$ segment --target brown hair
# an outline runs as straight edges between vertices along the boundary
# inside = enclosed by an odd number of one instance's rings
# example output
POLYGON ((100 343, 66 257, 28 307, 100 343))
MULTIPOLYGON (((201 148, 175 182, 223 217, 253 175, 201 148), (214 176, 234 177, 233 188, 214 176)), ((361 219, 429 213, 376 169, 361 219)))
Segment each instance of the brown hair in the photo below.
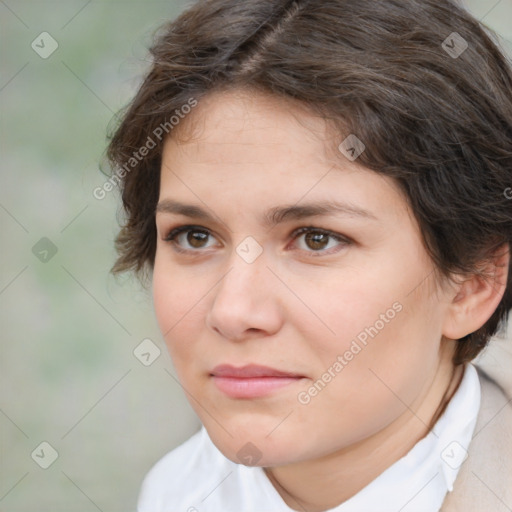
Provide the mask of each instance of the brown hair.
MULTIPOLYGON (((111 139, 107 155, 121 179, 122 200, 126 218, 116 241, 119 257, 112 271, 134 270, 140 275, 152 269, 156 245, 155 210, 159 192, 159 178, 163 141, 174 125, 168 120, 185 112, 184 105, 191 105, 210 92, 228 88, 251 88, 297 101, 338 125, 341 135, 355 134, 367 146, 357 162, 374 171, 393 177, 404 192, 421 229, 427 249, 441 275, 480 273, 479 264, 492 256, 498 247, 510 246, 512 238, 512 202, 505 193, 512 184, 512 72, 503 54, 476 20, 450 0, 216 0, 199 1, 163 28, 151 50, 153 64, 111 139), (140 160, 133 157, 151 139, 151 147, 140 160)), ((454 359, 456 365, 476 357, 512 307, 512 273, 509 268, 507 287, 500 305, 482 328, 460 340, 454 359)))

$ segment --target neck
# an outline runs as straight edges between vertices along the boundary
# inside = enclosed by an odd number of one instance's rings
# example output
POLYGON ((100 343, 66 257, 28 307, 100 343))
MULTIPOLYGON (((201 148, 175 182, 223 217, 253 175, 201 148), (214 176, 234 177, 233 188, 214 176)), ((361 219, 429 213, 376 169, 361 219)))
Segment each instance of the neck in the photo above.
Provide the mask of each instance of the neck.
POLYGON ((463 374, 463 366, 453 367, 451 358, 440 362, 432 381, 422 395, 409 407, 407 411, 382 430, 356 444, 321 458, 273 468, 265 468, 266 474, 287 505, 294 510, 313 512, 321 512, 337 506, 355 495, 389 467, 409 452, 412 447, 430 431, 456 390, 463 374))

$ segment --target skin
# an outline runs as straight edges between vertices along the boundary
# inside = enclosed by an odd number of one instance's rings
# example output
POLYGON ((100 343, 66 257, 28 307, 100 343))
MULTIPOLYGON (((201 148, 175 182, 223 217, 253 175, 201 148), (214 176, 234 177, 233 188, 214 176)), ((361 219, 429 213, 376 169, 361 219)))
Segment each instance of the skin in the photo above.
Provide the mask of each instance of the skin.
POLYGON ((250 440, 262 454, 259 462, 286 503, 295 510, 319 511, 334 507, 355 494, 407 452, 428 432, 428 425, 443 401, 453 393, 462 375, 462 367, 454 369, 451 360, 457 338, 482 326, 498 303, 504 289, 472 280, 462 283, 438 282, 417 224, 395 182, 346 159, 335 147, 343 140, 321 120, 292 103, 251 91, 228 91, 207 95, 166 142, 162 159, 160 201, 156 216, 158 238, 153 278, 153 294, 157 319, 181 382, 195 410, 216 446, 230 459, 239 463, 237 452, 250 440), (240 367, 252 363, 296 373, 304 377, 262 399, 237 399, 226 396, 214 385, 210 372, 219 363, 240 367), (397 301, 402 308, 307 405, 298 402, 298 393, 307 391, 348 348, 359 333, 373 324, 397 301), (286 219, 273 226, 262 221, 275 208, 335 201, 366 211, 367 216, 350 211, 286 219), (250 235, 263 249, 261 256, 248 264, 235 250, 250 235), (191 212, 175 213, 170 201, 203 208, 211 218, 201 218, 191 212), (190 225, 202 227, 200 234, 185 233, 172 240, 166 238, 173 228, 190 225), (316 246, 308 237, 293 233, 304 226, 317 228, 316 246), (317 233, 326 229, 350 240, 346 242, 317 233))

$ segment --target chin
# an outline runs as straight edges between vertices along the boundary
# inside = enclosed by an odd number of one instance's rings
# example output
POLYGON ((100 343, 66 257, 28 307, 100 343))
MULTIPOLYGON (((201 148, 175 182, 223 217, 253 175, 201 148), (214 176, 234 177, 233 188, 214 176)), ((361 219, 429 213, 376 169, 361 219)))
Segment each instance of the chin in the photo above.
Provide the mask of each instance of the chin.
POLYGON ((253 420, 251 425, 240 426, 226 425, 226 429, 233 435, 231 436, 218 425, 205 424, 209 437, 222 454, 233 462, 250 466, 271 467, 285 465, 297 460, 300 456, 297 450, 298 444, 295 440, 294 436, 288 435, 285 429, 278 433, 267 434, 279 423, 273 420, 272 426, 268 428, 268 420, 264 422, 257 422, 253 420))

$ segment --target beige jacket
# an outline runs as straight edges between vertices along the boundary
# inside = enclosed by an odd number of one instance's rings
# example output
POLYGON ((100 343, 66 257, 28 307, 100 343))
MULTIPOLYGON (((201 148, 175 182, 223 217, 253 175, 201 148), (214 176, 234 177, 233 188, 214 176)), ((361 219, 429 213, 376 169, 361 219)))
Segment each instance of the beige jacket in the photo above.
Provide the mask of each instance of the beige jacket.
POLYGON ((505 338, 497 338, 492 341, 482 358, 476 364, 478 369, 482 391, 481 406, 474 434, 468 452, 468 457, 462 466, 455 482, 453 491, 447 495, 440 512, 512 512, 512 338, 510 334, 505 338))

